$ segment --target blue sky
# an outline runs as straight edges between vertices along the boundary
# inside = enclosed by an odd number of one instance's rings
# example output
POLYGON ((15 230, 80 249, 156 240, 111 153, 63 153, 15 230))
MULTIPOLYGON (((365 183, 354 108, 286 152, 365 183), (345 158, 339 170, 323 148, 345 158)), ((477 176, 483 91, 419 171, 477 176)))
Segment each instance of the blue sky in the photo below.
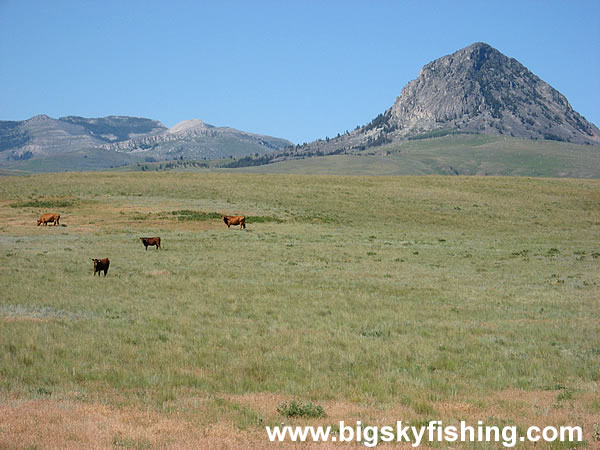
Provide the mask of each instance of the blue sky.
POLYGON ((337 1, 333 0, 223 1, 93 1, 89 0, 59 1, 0 0, 0 120, 23 120, 42 113, 56 118, 68 115, 91 117, 128 115, 155 119, 170 127, 183 120, 197 118, 210 124, 286 138, 297 144, 338 134, 366 123, 391 106, 403 87, 417 76, 422 65, 480 40, 522 63, 566 96, 575 110, 600 127, 600 1, 507 0, 499 1, 337 1))

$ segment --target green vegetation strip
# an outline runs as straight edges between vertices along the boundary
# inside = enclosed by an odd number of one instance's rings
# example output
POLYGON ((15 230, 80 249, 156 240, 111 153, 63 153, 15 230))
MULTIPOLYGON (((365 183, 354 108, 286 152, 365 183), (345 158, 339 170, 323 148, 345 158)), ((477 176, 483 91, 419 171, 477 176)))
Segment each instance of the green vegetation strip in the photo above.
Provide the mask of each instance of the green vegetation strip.
MULTIPOLYGON (((216 212, 207 212, 195 210, 175 210, 167 214, 177 217, 178 220, 185 221, 198 221, 221 220, 223 215, 216 212)), ((246 216, 246 223, 264 223, 269 222, 282 223, 283 220, 274 216, 246 216)))
POLYGON ((13 208, 63 208, 75 206, 79 202, 75 200, 65 199, 37 199, 35 200, 21 201, 13 203, 10 206, 13 208))
POLYGON ((177 217, 178 220, 185 221, 204 221, 217 219, 221 219, 222 215, 216 212, 209 212, 190 210, 177 210, 175 211, 171 211, 170 214, 177 217))

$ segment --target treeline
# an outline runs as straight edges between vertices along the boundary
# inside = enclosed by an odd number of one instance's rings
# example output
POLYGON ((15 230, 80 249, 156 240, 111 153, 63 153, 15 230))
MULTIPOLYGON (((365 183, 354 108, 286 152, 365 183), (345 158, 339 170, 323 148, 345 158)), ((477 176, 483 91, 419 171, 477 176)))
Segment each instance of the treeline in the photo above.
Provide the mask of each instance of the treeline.
POLYGON ((436 138, 445 136, 449 135, 466 134, 476 134, 476 133, 463 130, 453 129, 437 129, 422 133, 412 136, 410 136, 406 139, 411 140, 420 140, 425 139, 436 138))
POLYGON ((187 161, 178 160, 157 164, 151 164, 137 163, 137 167, 139 167, 141 171, 153 171, 169 170, 185 168, 208 168, 209 164, 205 162, 193 161, 187 161))
POLYGON ((235 168, 256 166, 265 165, 270 163, 273 159, 275 155, 263 155, 261 156, 248 156, 230 161, 231 162, 224 163, 219 166, 222 168, 235 168))

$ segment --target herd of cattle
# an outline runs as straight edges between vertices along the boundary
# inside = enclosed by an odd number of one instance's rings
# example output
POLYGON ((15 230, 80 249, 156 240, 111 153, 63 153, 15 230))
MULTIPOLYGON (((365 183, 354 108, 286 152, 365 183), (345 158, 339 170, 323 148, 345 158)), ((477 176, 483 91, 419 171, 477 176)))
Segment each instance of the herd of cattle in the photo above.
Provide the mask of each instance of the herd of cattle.
MULTIPOLYGON (((92 258, 94 265, 94 270, 93 277, 97 272, 100 278, 100 272, 104 272, 104 276, 106 277, 110 264, 109 258, 98 259, 92 258)), ((50 213, 45 213, 37 220, 37 225, 43 224, 46 226, 51 222, 55 226, 59 225, 60 214, 50 213)), ((240 225, 240 230, 246 228, 245 220, 245 216, 222 216, 224 223, 230 228, 231 225, 240 225)), ((161 237, 141 237, 140 239, 146 250, 147 251, 148 246, 155 246, 157 250, 161 248, 161 237)))

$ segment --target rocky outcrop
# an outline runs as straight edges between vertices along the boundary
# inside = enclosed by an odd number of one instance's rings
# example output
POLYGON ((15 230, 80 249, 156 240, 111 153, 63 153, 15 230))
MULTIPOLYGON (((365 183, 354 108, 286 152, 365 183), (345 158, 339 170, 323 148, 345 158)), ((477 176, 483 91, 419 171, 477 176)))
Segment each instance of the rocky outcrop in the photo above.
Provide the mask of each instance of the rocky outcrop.
POLYGON ((442 128, 490 134, 499 134, 523 138, 550 139, 582 144, 600 144, 600 131, 574 110, 563 95, 531 72, 515 59, 509 58, 485 43, 476 43, 455 53, 436 60, 422 68, 417 79, 412 81, 404 88, 387 115, 386 120, 379 129, 388 128, 394 137, 403 137, 442 128))

